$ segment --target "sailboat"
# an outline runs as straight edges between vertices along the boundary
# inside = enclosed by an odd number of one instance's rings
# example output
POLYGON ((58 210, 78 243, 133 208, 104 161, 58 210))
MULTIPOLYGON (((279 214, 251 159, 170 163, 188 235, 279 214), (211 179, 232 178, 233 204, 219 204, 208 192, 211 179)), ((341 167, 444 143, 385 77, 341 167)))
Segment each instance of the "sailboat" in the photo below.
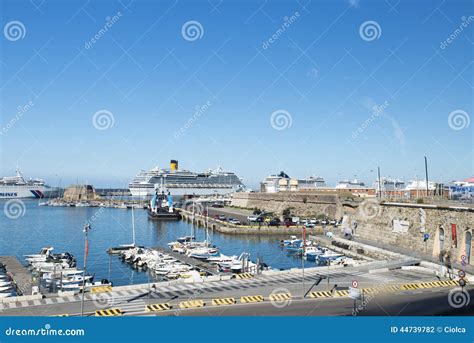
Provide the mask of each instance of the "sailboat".
POLYGON ((135 222, 134 209, 132 206, 132 234, 133 242, 129 244, 124 244, 117 247, 115 247, 109 248, 107 252, 110 254, 118 254, 124 251, 129 250, 136 248, 145 248, 142 246, 138 246, 136 245, 135 234, 135 222))

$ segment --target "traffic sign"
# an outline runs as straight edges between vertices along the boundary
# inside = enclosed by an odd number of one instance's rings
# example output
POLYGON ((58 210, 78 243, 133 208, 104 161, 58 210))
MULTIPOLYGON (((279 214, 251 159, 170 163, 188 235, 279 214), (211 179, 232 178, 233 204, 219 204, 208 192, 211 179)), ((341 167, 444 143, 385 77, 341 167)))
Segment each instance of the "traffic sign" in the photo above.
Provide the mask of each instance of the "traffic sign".
POLYGON ((358 286, 358 282, 355 280, 352 281, 352 286, 353 288, 357 288, 358 286))
POLYGON ((458 274, 460 278, 464 278, 466 275, 465 271, 461 270, 459 270, 458 274))

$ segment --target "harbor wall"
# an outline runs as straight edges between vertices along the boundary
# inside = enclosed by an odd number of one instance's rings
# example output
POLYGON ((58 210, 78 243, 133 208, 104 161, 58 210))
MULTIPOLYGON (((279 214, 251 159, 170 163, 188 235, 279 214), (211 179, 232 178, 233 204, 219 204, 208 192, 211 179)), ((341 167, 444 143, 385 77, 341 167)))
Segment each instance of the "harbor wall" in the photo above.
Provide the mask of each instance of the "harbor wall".
POLYGON ((388 247, 395 247, 418 254, 431 256, 434 261, 443 262, 448 257, 453 264, 461 264, 462 255, 466 256, 465 262, 469 265, 474 265, 472 256, 473 246, 472 236, 474 227, 474 207, 442 206, 423 204, 391 203, 380 202, 373 199, 364 202, 351 213, 346 211, 351 223, 357 222, 357 227, 354 231, 355 237, 375 242, 388 247))
MULTIPOLYGON (((261 226, 255 225, 234 225, 230 223, 216 219, 195 214, 194 218, 196 226, 197 225, 205 228, 207 220, 207 225, 210 230, 222 233, 235 235, 239 234, 250 235, 280 235, 284 236, 295 235, 302 235, 303 231, 303 226, 279 227, 267 226, 263 224, 261 226)), ((321 227, 316 227, 314 228, 306 228, 306 234, 323 234, 323 231, 321 227)), ((181 212, 182 219, 189 222, 192 222, 193 213, 183 210, 181 212)))
MULTIPOLYGON (((442 262, 448 259, 454 264, 460 265, 462 256, 466 256, 466 264, 474 267, 474 259, 473 254, 474 246, 472 237, 474 229, 474 207, 470 205, 462 205, 458 203, 430 200, 430 204, 420 204, 412 202, 405 202, 401 203, 384 201, 372 198, 367 199, 338 194, 317 194, 301 192, 280 192, 278 193, 235 193, 232 200, 232 206, 251 209, 256 208, 274 212, 280 215, 285 208, 292 207, 292 214, 304 217, 315 216, 319 214, 324 214, 330 218, 339 218, 346 215, 349 223, 357 222, 357 227, 354 231, 355 237, 371 242, 375 245, 382 245, 388 248, 403 250, 422 256, 428 256, 434 261, 442 262)), ((330 229, 339 233, 342 228, 330 229)), ((222 228, 223 232, 232 230, 222 228)), ((258 233, 265 234, 263 230, 258 233)))
POLYGON ((234 193, 232 199, 231 206, 252 209, 256 208, 268 211, 280 215, 287 208, 291 208, 291 213, 298 216, 316 216, 320 214, 325 214, 333 218, 340 216, 342 208, 337 194, 318 194, 306 192, 280 192, 278 193, 234 193))

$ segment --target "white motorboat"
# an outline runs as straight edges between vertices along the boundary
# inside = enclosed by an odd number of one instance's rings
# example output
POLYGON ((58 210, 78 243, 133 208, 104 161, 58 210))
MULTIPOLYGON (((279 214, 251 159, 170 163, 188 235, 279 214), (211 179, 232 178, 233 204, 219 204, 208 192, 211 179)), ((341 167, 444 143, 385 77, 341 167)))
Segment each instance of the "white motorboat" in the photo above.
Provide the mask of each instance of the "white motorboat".
POLYGON ((213 256, 217 256, 219 254, 217 248, 213 248, 201 247, 203 248, 198 248, 194 249, 189 252, 188 256, 193 258, 205 260, 213 256))
POLYGON ((44 257, 49 256, 51 252, 54 248, 52 247, 46 247, 41 249, 39 254, 28 255, 24 255, 27 260, 31 258, 32 259, 34 259, 40 257, 44 257))
POLYGON ((56 284, 63 284, 82 283, 83 283, 85 279, 86 282, 92 281, 93 277, 94 276, 88 275, 85 276, 85 277, 82 275, 73 275, 68 277, 67 277, 57 280, 56 279, 56 284))
POLYGON ((223 254, 220 254, 216 256, 212 256, 207 259, 208 262, 211 263, 216 264, 220 263, 231 262, 239 257, 235 256, 227 256, 223 254))

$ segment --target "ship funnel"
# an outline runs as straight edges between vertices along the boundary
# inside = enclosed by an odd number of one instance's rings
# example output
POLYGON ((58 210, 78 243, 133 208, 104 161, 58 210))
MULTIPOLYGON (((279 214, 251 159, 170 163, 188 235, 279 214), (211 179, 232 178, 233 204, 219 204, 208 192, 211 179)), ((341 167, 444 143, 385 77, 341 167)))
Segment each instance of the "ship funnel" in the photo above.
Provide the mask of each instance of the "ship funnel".
POLYGON ((170 163, 170 170, 174 171, 178 170, 178 161, 176 160, 171 160, 170 163))

